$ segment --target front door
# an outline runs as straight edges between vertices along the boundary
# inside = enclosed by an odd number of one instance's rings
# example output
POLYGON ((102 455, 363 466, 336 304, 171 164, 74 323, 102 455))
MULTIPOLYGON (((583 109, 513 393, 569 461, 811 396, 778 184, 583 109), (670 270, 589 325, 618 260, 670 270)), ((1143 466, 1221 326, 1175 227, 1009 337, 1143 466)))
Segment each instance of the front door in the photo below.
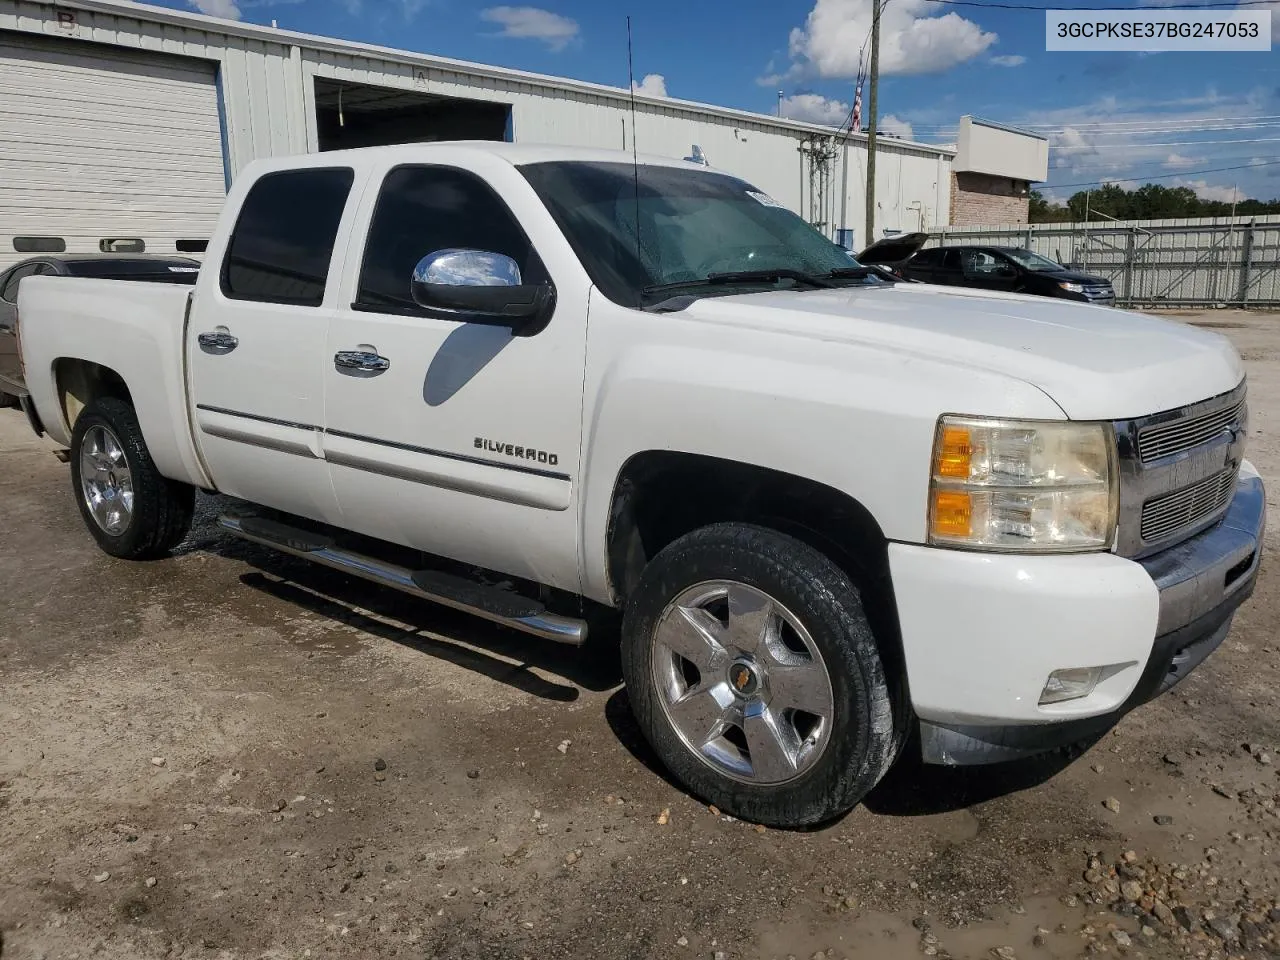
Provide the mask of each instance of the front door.
POLYGON ((1006 291, 1013 289, 1018 279, 1018 270, 1011 261, 997 253, 972 249, 964 251, 962 262, 965 285, 986 289, 1006 291))
POLYGON ((364 534, 570 590, 579 585, 575 497, 579 468, 588 282, 530 186, 512 166, 496 158, 479 156, 469 169, 437 165, 400 165, 387 171, 371 214, 366 243, 347 251, 354 286, 329 324, 325 377, 326 407, 324 449, 345 526, 364 534), (462 321, 418 307, 409 288, 415 266, 423 256, 446 249, 473 249, 511 257, 519 267, 523 284, 555 284, 556 310, 546 327, 532 336, 514 336, 509 328, 462 321), (547 238, 535 249, 529 235, 547 238))
POLYGON ((197 440, 218 491, 316 520, 336 521, 337 509, 322 451, 326 333, 333 291, 327 281, 332 256, 355 174, 348 167, 269 172, 254 183, 244 201, 223 263, 206 263, 201 272, 189 322, 187 348, 197 440))

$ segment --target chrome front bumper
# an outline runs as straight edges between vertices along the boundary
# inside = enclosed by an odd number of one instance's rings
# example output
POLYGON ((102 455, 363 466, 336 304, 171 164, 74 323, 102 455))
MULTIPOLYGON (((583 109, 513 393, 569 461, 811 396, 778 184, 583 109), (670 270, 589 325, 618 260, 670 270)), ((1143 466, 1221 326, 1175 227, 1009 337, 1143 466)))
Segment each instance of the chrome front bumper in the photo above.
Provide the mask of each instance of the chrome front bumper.
POLYGON ((1208 657, 1228 635, 1236 609, 1251 596, 1258 576, 1266 519, 1265 485, 1247 461, 1241 468, 1234 495, 1224 516, 1214 525, 1183 542, 1139 561, 1158 587, 1160 603, 1157 633, 1143 673, 1126 701, 1111 713, 1086 719, 1010 726, 955 726, 920 723, 922 752, 925 763, 972 765, 1014 760, 1072 745, 1086 743, 1106 732, 1131 710, 1168 691, 1208 657))

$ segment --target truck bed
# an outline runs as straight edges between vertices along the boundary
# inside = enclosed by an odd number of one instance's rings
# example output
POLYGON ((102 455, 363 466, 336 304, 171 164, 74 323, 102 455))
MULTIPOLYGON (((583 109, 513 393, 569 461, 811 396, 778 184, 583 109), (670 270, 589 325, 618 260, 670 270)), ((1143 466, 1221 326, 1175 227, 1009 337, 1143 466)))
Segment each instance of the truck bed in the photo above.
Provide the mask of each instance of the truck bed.
POLYGON ((67 412, 78 412, 74 390, 59 390, 57 372, 59 366, 83 361, 113 372, 129 386, 130 395, 156 465, 165 476, 200 486, 209 485, 195 450, 185 403, 186 398, 184 339, 190 287, 132 281, 36 276, 23 282, 19 296, 22 352, 28 391, 46 430, 55 443, 71 443, 67 412))

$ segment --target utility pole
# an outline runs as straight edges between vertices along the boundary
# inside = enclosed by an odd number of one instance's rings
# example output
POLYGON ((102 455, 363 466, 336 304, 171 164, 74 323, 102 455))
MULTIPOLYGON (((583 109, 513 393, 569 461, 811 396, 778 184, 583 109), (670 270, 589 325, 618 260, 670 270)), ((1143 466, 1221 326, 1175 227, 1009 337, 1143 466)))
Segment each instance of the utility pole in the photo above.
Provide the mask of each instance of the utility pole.
POLYGON ((869 245, 875 242, 874 231, 875 207, 875 178, 877 106, 880 29, 880 16, 883 0, 872 0, 873 14, 871 38, 871 54, 869 74, 869 97, 867 135, 866 202, 866 213, 864 245, 869 245))

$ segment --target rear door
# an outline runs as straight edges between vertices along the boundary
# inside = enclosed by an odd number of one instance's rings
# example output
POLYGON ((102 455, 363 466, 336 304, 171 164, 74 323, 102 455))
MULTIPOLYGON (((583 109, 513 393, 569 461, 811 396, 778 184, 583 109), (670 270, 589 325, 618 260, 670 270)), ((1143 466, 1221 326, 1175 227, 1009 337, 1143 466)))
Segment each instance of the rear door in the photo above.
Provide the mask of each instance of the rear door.
POLYGON ((966 285, 962 268, 962 248, 943 248, 941 264, 932 268, 933 283, 948 285, 966 285))
POLYGON ((937 248, 918 251, 898 268, 908 278, 924 282, 932 282, 936 269, 940 265, 942 257, 942 250, 937 248))
POLYGON ((351 203, 354 169, 336 165, 266 173, 252 184, 242 203, 222 263, 207 263, 200 274, 188 326, 187 353, 197 441, 218 491, 305 517, 336 523, 337 510, 322 451, 327 326, 336 285, 327 283, 335 246, 351 203))
POLYGON ((380 184, 367 231, 357 226, 345 273, 354 286, 330 321, 324 361, 326 406, 324 448, 345 526, 364 534, 574 591, 579 585, 575 501, 580 449, 588 284, 569 247, 525 179, 504 160, 479 155, 464 168, 450 165, 401 165, 370 181, 370 191, 380 184), (501 254, 516 261, 525 284, 555 283, 556 309, 547 326, 532 336, 513 336, 509 328, 468 322, 422 309, 411 298, 410 282, 417 262, 429 253, 458 248, 501 254), (345 365, 349 353, 369 355, 371 370, 345 365))

